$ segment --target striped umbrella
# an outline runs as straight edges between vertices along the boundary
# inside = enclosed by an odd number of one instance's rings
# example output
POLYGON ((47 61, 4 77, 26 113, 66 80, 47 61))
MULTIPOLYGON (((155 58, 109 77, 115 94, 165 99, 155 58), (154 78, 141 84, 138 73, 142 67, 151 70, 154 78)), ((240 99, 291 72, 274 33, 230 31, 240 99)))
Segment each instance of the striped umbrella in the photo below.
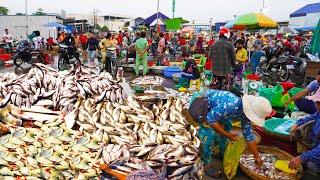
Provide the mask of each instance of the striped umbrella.
POLYGON ((271 28, 275 28, 278 26, 277 22, 266 16, 262 13, 248 13, 250 14, 246 14, 239 16, 225 25, 225 27, 226 27, 238 30, 251 30, 262 29, 267 28, 265 29, 271 28))

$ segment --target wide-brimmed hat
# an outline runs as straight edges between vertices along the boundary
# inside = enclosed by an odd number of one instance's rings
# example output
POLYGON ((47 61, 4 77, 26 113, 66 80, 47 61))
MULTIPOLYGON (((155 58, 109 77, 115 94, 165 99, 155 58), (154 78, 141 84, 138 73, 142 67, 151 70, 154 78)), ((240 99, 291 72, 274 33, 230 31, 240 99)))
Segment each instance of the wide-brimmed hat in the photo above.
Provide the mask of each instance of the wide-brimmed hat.
POLYGON ((242 98, 243 105, 243 109, 244 113, 248 119, 256 125, 260 127, 263 127, 265 122, 266 117, 268 117, 272 112, 272 107, 270 103, 266 98, 262 97, 257 97, 250 95, 244 95, 242 98))
POLYGON ((310 96, 307 96, 306 98, 314 102, 320 102, 320 88, 319 88, 314 95, 310 96))

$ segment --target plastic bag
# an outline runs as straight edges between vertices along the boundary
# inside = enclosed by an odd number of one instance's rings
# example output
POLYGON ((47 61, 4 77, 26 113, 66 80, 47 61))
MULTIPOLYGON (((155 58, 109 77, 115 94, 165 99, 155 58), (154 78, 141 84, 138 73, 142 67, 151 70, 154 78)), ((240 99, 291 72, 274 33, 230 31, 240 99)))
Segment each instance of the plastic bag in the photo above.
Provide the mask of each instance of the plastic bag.
POLYGON ((289 161, 285 160, 277 160, 275 164, 275 168, 280 170, 286 173, 292 174, 296 174, 297 172, 297 170, 293 170, 289 168, 289 161))
MULTIPOLYGON (((290 96, 287 92, 286 94, 282 96, 281 101, 281 106, 285 106, 284 105, 290 98, 290 96)), ((293 111, 295 107, 295 105, 294 101, 290 102, 288 105, 288 109, 291 111, 293 111)))
POLYGON ((225 174, 228 179, 232 179, 236 174, 240 158, 241 154, 242 154, 246 147, 246 142, 244 138, 240 139, 240 140, 233 142, 230 141, 227 146, 225 150, 223 161, 224 170, 225 174))
POLYGON ((280 85, 276 85, 273 89, 273 95, 271 103, 272 106, 279 107, 283 107, 284 105, 281 100, 282 98, 282 94, 284 91, 282 86, 280 85))

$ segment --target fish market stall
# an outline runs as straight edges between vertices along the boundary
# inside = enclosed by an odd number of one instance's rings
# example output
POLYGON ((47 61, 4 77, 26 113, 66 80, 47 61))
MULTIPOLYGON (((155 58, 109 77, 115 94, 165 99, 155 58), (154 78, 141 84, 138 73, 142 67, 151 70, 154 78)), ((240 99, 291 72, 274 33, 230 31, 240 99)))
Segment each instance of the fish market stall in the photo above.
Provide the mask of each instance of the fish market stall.
POLYGON ((0 177, 38 178, 47 179, 53 178, 60 179, 76 178, 81 179, 95 179, 101 176, 101 165, 106 165, 118 172, 127 175, 133 172, 147 168, 159 174, 163 174, 170 179, 184 178, 189 179, 201 179, 203 175, 203 167, 199 154, 200 141, 197 136, 197 128, 187 122, 182 112, 184 105, 180 99, 172 97, 146 105, 138 101, 133 97, 126 94, 120 80, 114 78, 107 73, 97 74, 95 70, 87 67, 77 65, 71 68, 68 72, 63 74, 47 66, 40 64, 35 64, 28 74, 18 76, 11 74, 1 77, 0 88, 0 97, 1 125, 9 129, 8 134, 0 137, 0 177))

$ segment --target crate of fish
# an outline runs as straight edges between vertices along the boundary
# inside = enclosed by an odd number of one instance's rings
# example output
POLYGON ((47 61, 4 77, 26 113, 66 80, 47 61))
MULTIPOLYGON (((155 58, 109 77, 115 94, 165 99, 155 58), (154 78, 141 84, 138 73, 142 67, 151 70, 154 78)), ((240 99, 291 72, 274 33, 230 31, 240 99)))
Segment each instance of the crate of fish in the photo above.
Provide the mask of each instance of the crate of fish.
POLYGON ((261 167, 257 167, 253 155, 249 150, 248 147, 241 156, 239 165, 241 169, 244 173, 245 174, 252 179, 257 180, 274 180, 278 179, 287 180, 296 180, 301 179, 302 175, 302 167, 301 165, 295 173, 287 173, 280 170, 275 167, 275 162, 276 164, 277 160, 282 160, 289 161, 294 157, 289 154, 277 148, 275 148, 264 146, 258 146, 258 151, 259 149, 261 160, 262 158, 263 163, 261 167))

